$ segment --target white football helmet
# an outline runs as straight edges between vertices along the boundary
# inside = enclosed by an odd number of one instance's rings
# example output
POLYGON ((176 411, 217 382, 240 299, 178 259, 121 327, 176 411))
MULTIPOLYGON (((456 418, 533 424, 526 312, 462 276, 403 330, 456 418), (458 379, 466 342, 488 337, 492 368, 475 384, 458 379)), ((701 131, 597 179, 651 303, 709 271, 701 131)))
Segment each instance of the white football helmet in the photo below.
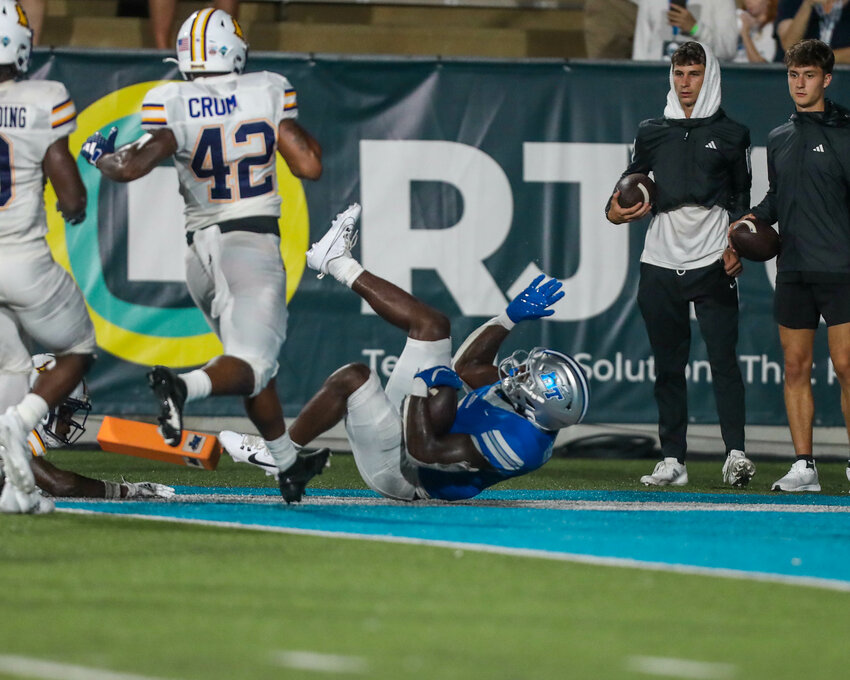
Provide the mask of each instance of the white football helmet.
MULTIPOLYGON (((82 380, 65 400, 55 408, 50 409, 36 428, 44 443, 47 448, 57 448, 74 444, 86 430, 85 425, 92 407, 85 380, 82 380)), ((30 385, 34 384, 39 374, 52 368, 55 364, 55 358, 53 354, 39 354, 33 356, 33 371, 31 376, 30 385)))
POLYGON ((20 74, 24 74, 28 70, 32 45, 32 33, 26 15, 20 5, 14 0, 0 0, 0 64, 4 65, 9 64, 14 65, 20 74))
POLYGON ((177 64, 184 78, 192 74, 241 73, 246 66, 248 47, 238 22, 223 10, 206 8, 195 12, 182 24, 177 36, 177 64))
POLYGON ((572 357, 553 350, 537 347, 528 352, 518 350, 500 362, 498 368, 502 391, 521 414, 541 429, 555 431, 581 422, 587 411, 590 393, 587 379, 582 368, 572 357))

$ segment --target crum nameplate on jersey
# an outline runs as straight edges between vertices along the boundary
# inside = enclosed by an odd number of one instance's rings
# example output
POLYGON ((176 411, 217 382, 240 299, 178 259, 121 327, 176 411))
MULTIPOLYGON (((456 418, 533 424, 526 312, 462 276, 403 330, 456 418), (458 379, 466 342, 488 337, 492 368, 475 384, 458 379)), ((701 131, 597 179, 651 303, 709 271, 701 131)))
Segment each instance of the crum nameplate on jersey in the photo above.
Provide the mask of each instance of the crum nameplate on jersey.
POLYGON ((236 95, 231 95, 230 97, 224 98, 211 97, 207 96, 189 98, 187 103, 189 116, 192 118, 222 116, 230 113, 238 108, 236 95))
POLYGON ((26 126, 26 112, 27 108, 24 106, 0 106, 0 127, 9 128, 22 128, 26 126))

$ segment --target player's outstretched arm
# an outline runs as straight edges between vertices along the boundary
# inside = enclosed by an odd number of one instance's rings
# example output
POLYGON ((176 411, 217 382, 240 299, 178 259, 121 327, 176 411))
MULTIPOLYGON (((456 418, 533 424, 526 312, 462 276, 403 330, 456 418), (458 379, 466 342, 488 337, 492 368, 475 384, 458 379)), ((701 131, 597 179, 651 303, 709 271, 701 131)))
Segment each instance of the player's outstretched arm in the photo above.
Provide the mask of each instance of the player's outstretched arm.
POLYGON ((281 121, 279 125, 278 140, 278 150, 294 176, 305 179, 318 180, 322 173, 322 152, 321 147, 316 139, 293 119, 289 118, 281 121))
POLYGON ((55 141, 48 147, 43 160, 43 170, 53 186, 57 196, 57 207, 66 221, 72 224, 77 224, 85 220, 87 196, 85 188, 75 161, 69 150, 67 136, 55 141))
POLYGON ((104 175, 115 181, 128 182, 144 176, 150 172, 164 160, 176 153, 178 146, 172 131, 166 128, 147 133, 133 143, 124 146, 115 151, 114 147, 118 129, 113 127, 106 138, 98 132, 90 136, 81 148, 81 153, 91 164, 96 166, 104 175))
POLYGON ((499 348, 515 324, 522 321, 542 318, 554 314, 552 306, 564 296, 561 282, 554 278, 544 281, 545 275, 541 274, 536 278, 518 295, 509 304, 501 315, 490 320, 473 332, 463 343, 453 358, 453 367, 467 385, 475 389, 498 381, 498 369, 494 364, 499 348))

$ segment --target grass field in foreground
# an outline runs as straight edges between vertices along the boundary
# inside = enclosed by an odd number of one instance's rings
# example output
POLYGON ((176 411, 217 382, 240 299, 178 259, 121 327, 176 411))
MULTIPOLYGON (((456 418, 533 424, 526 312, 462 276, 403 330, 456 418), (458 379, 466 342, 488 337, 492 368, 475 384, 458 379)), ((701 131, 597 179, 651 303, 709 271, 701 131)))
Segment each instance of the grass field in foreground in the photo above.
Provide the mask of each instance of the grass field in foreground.
MULTIPOLYGON (((679 665, 671 677, 761 680, 838 678, 846 675, 846 633, 850 619, 850 594, 795 586, 575 564, 427 547, 298 536, 59 513, 43 517, 0 517, 0 657, 15 655, 156 678, 189 679, 337 678, 341 677, 516 680, 538 678, 625 679, 653 677, 633 669, 638 657, 671 657, 710 665, 679 665), (342 656, 333 673, 292 668, 292 650, 342 656)), ((56 463, 89 475, 196 485, 259 486, 272 481, 251 468, 223 461, 218 473, 206 473, 119 456, 73 452, 52 455, 56 463)), ((556 460, 537 474, 520 479, 523 488, 639 488, 635 477, 650 471, 653 461, 556 460)), ((718 461, 689 463, 692 491, 721 491, 718 461)), ((355 486, 351 456, 336 456, 319 485, 333 488, 355 486)), ((839 494, 848 487, 841 464, 820 466, 825 489, 839 494)), ((759 476, 765 487, 787 469, 787 463, 759 464, 759 476)), ((0 677, 48 677, 5 674, 0 677)))

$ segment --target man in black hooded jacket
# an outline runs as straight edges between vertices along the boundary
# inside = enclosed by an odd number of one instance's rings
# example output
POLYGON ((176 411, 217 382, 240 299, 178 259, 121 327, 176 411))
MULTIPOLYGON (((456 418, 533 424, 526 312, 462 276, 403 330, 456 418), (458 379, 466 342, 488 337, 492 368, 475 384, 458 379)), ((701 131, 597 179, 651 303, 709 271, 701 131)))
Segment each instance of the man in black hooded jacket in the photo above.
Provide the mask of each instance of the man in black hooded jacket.
POLYGON ((750 197, 749 133, 747 128, 729 119, 720 107, 720 66, 708 47, 693 41, 680 46, 671 58, 670 89, 663 118, 644 121, 639 127, 632 161, 624 174, 653 172, 657 190, 655 207, 645 202, 628 209, 621 208, 614 193, 605 211, 610 222, 618 224, 643 218, 653 207, 654 215, 648 229, 641 258, 638 303, 646 325, 655 360, 656 376, 654 391, 659 413, 659 434, 663 458, 651 473, 640 478, 645 485, 685 485, 688 479, 685 463, 688 416, 686 370, 689 356, 691 333, 689 307, 692 302, 709 357, 720 428, 728 456, 722 470, 723 481, 736 487, 748 484, 756 469, 744 452, 745 403, 743 382, 737 357, 738 305, 736 278, 742 268, 737 254, 726 246, 729 220, 745 213, 750 197))
POLYGON ((773 491, 821 491, 813 454, 813 430, 814 408, 811 380, 815 334, 821 316, 827 324, 829 352, 841 389, 841 405, 847 429, 850 433, 850 112, 825 98, 825 90, 831 82, 834 57, 832 50, 820 40, 803 40, 790 47, 785 56, 790 94, 797 109, 788 122, 772 131, 768 139, 768 167, 769 189, 763 201, 751 213, 772 224, 778 220, 783 245, 778 259, 774 310, 785 361, 784 397, 791 435, 797 458, 789 473, 773 484, 773 491))

